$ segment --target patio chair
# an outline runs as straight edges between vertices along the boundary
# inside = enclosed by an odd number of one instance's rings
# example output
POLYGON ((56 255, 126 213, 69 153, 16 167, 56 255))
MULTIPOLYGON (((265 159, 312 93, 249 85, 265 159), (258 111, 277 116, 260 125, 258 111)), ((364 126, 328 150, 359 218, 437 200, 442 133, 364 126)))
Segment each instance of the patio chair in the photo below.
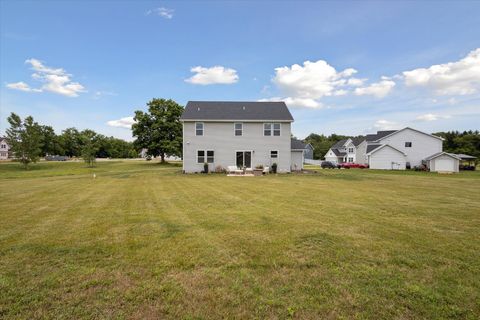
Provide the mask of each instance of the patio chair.
POLYGON ((268 174, 269 172, 269 167, 267 166, 265 167, 264 168, 262 173, 264 174, 268 174))
POLYGON ((228 173, 239 174, 243 174, 243 170, 237 168, 237 166, 227 166, 227 169, 228 173))

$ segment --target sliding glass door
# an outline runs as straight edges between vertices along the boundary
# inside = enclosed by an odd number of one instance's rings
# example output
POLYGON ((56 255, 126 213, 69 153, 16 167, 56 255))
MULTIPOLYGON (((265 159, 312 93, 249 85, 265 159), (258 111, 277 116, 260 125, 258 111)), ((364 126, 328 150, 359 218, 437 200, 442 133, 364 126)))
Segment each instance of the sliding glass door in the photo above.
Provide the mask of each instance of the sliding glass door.
POLYGON ((251 168, 251 158, 252 152, 250 151, 237 151, 236 154, 236 163, 237 167, 242 168, 242 167, 251 168))

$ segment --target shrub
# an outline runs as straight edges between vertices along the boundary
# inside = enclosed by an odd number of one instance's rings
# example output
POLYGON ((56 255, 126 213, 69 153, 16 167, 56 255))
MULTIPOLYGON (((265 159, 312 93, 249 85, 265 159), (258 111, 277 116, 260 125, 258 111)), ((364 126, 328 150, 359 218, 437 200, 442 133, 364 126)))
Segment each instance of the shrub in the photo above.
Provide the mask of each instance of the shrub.
POLYGON ((258 165, 254 168, 257 169, 263 169, 264 167, 264 166, 260 164, 261 165, 258 165))
POLYGON ((209 171, 208 163, 204 163, 204 173, 208 173, 209 171))
POLYGON ((273 163, 271 169, 272 169, 272 173, 276 174, 277 172, 277 163, 273 163))
POLYGON ((215 172, 218 173, 226 173, 226 169, 219 165, 215 167, 215 172))

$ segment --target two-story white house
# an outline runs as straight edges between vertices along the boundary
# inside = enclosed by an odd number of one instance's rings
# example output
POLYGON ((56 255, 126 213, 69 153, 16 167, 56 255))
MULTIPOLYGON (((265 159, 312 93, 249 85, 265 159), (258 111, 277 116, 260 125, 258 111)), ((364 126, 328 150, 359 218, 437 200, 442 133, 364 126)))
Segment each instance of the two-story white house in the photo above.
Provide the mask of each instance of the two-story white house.
POLYGON ((365 161, 366 146, 366 142, 364 137, 358 137, 345 139, 339 141, 330 148, 325 155, 325 160, 335 163, 342 163, 346 162, 351 163, 357 163, 364 164, 366 160, 365 161))
POLYGON ((213 101, 188 101, 181 118, 183 125, 183 171, 186 173, 201 172, 205 163, 209 164, 209 170, 213 171, 219 166, 225 168, 232 166, 253 168, 258 165, 269 166, 276 162, 278 172, 288 172, 301 169, 303 165, 303 150, 297 150, 295 145, 292 149, 291 132, 291 125, 294 120, 285 103, 281 102, 235 102, 213 101))
POLYGON ((5 137, 0 137, 0 160, 7 160, 9 157, 9 147, 7 141, 5 137))
POLYGON ((441 153, 443 149, 443 138, 423 132, 412 128, 407 127, 401 130, 379 131, 375 134, 367 135, 366 139, 367 143, 366 154, 367 163, 371 169, 404 169, 409 166, 413 167, 422 165, 426 159, 435 154, 441 153))

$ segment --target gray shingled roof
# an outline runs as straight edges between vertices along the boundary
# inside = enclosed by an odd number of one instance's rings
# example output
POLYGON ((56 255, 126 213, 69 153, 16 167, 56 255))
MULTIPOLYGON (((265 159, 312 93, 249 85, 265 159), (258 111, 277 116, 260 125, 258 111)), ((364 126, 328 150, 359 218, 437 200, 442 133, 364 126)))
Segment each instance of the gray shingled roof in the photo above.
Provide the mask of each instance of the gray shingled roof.
POLYGON ((284 102, 252 102, 230 101, 189 101, 186 106, 180 120, 233 120, 282 121, 293 121, 293 117, 284 102))
POLYGON ((370 144, 372 145, 367 145, 366 154, 367 152, 367 154, 381 146, 383 145, 380 144, 370 144))
POLYGON ((294 150, 304 150, 306 148, 306 144, 302 141, 297 139, 292 138, 291 141, 291 149, 294 150))
POLYGON ((345 143, 347 140, 348 139, 343 139, 334 144, 331 148, 333 149, 337 149, 342 148, 345 143))
POLYGON ((359 137, 355 138, 352 138, 352 143, 355 145, 353 146, 358 146, 360 144, 364 141, 365 141, 365 137, 359 137))
POLYGON ((376 141, 380 139, 397 131, 399 130, 387 130, 385 131, 377 131, 377 133, 375 134, 369 134, 366 136, 366 140, 369 141, 376 141))
POLYGON ((341 152, 337 149, 336 148, 331 150, 335 153, 336 156, 345 156, 346 154, 345 152, 341 152))

